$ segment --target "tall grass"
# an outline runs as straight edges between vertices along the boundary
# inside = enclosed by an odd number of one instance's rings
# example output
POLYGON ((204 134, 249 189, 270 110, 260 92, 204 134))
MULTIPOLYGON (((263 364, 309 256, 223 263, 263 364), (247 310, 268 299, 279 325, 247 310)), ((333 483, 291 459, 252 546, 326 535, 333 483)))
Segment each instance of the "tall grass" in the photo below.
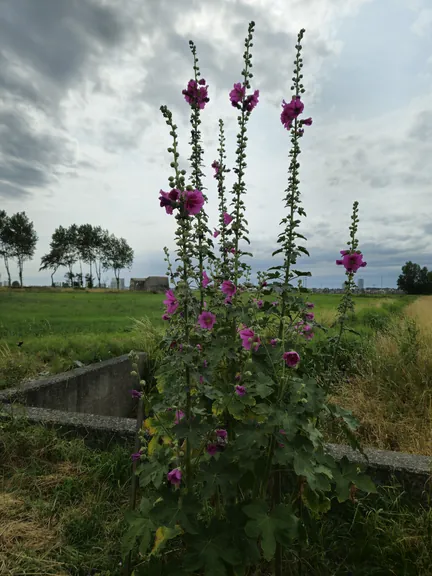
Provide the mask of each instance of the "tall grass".
POLYGON ((422 297, 408 306, 403 317, 396 316, 385 321, 378 317, 378 332, 370 343, 369 352, 358 365, 358 373, 339 385, 335 392, 336 402, 353 411, 361 423, 359 433, 364 444, 381 448, 421 454, 432 455, 432 297, 422 297))

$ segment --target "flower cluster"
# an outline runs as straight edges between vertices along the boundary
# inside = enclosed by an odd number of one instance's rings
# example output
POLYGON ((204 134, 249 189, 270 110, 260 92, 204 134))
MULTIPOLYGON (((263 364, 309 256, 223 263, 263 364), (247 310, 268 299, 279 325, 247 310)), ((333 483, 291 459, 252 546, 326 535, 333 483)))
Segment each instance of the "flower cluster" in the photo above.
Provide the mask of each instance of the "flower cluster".
POLYGON ((259 90, 255 90, 251 95, 246 96, 246 87, 239 82, 234 84, 233 89, 230 91, 229 96, 232 106, 250 113, 255 108, 258 103, 259 99, 259 90))
MULTIPOLYGON (((292 129, 292 124, 295 119, 303 112, 304 108, 304 104, 301 100, 300 96, 296 95, 298 96, 293 96, 291 101, 287 103, 284 99, 282 105, 282 110, 280 118, 283 126, 288 130, 292 129)), ((300 126, 312 126, 312 118, 308 118, 300 121, 300 126)), ((303 130, 301 129, 300 135, 303 135, 303 130)))
POLYGON ((166 192, 160 189, 160 195, 159 199, 161 207, 164 207, 167 214, 172 215, 175 208, 183 207, 186 215, 193 216, 198 214, 204 206, 205 199, 201 191, 196 189, 194 190, 187 190, 182 192, 177 189, 173 189, 169 192, 166 192))
POLYGON ((206 85, 206 81, 202 77, 198 82, 192 78, 188 83, 187 88, 182 91, 182 93, 187 103, 188 103, 192 106, 196 106, 200 109, 204 109, 206 104, 209 102, 208 91, 208 85, 206 85))

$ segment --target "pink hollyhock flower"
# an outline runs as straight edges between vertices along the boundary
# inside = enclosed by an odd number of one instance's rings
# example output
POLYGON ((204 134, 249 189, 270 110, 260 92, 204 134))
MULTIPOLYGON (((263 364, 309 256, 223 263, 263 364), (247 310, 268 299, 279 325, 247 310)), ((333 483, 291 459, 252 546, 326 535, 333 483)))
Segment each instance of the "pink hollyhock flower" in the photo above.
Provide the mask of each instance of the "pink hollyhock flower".
POLYGON ((363 261, 363 255, 359 252, 350 252, 345 250, 340 252, 343 256, 342 260, 337 260, 336 263, 338 265, 343 265, 348 273, 357 273, 358 269, 367 265, 367 263, 363 261))
POLYGON ((140 460, 142 453, 141 455, 141 451, 134 453, 131 454, 131 458, 133 462, 140 460))
POLYGON ((224 303, 227 305, 231 305, 232 303, 232 299, 230 297, 226 297, 228 298, 225 298, 224 303))
POLYGON ((312 119, 310 116, 309 118, 302 120, 303 125, 310 126, 312 125, 312 119))
POLYGON ((274 338, 270 340, 270 343, 272 347, 276 347, 278 342, 278 340, 274 338))
POLYGON ((236 287, 234 283, 232 281, 228 280, 224 280, 221 285, 221 291, 229 298, 231 298, 236 292, 236 287))
POLYGON ((192 79, 188 82, 187 89, 181 91, 184 96, 186 101, 192 106, 198 106, 199 109, 204 109, 205 105, 209 102, 208 93, 208 86, 205 85, 205 81, 206 80, 202 79, 198 82, 192 79))
POLYGON ((202 384, 204 383, 204 378, 201 374, 199 378, 199 383, 202 384))
POLYGON ((263 281, 262 283, 262 287, 266 287, 268 285, 267 281, 263 281))
POLYGON ((264 301, 262 300, 258 300, 256 303, 256 304, 258 308, 262 308, 264 304, 264 301))
POLYGON ((140 399, 142 395, 142 393, 140 391, 136 390, 130 390, 130 391, 132 398, 136 399, 140 399))
POLYGON ((159 198, 161 207, 165 207, 166 213, 171 215, 173 213, 173 209, 178 201, 180 196, 180 191, 177 189, 173 189, 169 192, 165 192, 162 190, 160 190, 160 196, 159 198))
POLYGON ((284 429, 280 429, 279 432, 281 435, 286 435, 286 431, 284 429))
POLYGON ((240 373, 236 373, 235 378, 236 381, 240 381, 241 379, 241 375, 240 373))
POLYGON ((248 112, 250 112, 255 108, 258 103, 259 99, 259 90, 255 90, 253 94, 254 95, 248 95, 245 100, 244 105, 244 110, 248 112))
POLYGON ((188 215, 194 215, 198 214, 201 210, 205 202, 204 196, 201 191, 196 189, 191 191, 187 189, 182 195, 184 202, 184 208, 188 215))
POLYGON ((242 345, 246 350, 250 350, 252 346, 255 352, 257 351, 261 343, 260 339, 251 328, 245 328, 241 330, 240 329, 239 334, 242 341, 242 345))
POLYGON ((218 161, 216 159, 211 165, 214 170, 214 178, 216 178, 220 170, 220 165, 218 161))
POLYGON ((277 301, 273 301, 272 304, 272 306, 278 306, 279 302, 277 301))
POLYGON ((213 327, 216 321, 216 315, 208 311, 203 311, 198 317, 198 322, 201 328, 204 329, 211 330, 213 327))
POLYGON ((299 354, 295 351, 288 351, 283 354, 283 358, 285 362, 288 367, 294 367, 300 362, 300 358, 299 354))
POLYGON ((283 109, 280 118, 282 123, 285 128, 289 130, 291 128, 292 122, 297 117, 302 113, 304 109, 304 105, 301 100, 299 96, 293 96, 291 102, 287 103, 283 99, 282 106, 283 109))
POLYGON ((205 358, 203 361, 203 367, 206 368, 207 368, 208 364, 208 362, 205 358))
POLYGON ((185 416, 184 412, 181 410, 177 410, 175 414, 175 421, 174 419, 175 424, 179 424, 180 422, 185 416))
POLYGON ((170 320, 170 316, 169 315, 165 313, 165 314, 162 315, 162 320, 166 321, 170 320))
POLYGON ((235 393, 239 396, 244 396, 246 393, 246 389, 244 386, 240 385, 236 385, 235 388, 235 393))
POLYGON ((233 217, 229 214, 226 212, 224 212, 223 215, 223 220, 225 225, 227 226, 233 221, 233 217))
POLYGON ((174 485, 179 485, 181 482, 182 477, 182 473, 180 469, 176 468, 175 468, 167 474, 167 478, 170 483, 174 485))
POLYGON ((303 332, 303 336, 308 340, 310 340, 314 337, 312 325, 306 324, 302 327, 303 332))
POLYGON ((167 314, 171 314, 175 313, 179 305, 179 303, 173 291, 174 290, 169 289, 169 290, 165 292, 166 298, 163 302, 163 304, 167 306, 166 311, 167 314))
POLYGON ((215 228, 213 233, 213 237, 216 238, 220 235, 220 231, 215 228))
POLYGON ((204 270, 202 274, 202 284, 203 288, 205 288, 209 285, 210 281, 210 279, 207 274, 205 270, 204 270))
POLYGON ((236 252, 235 248, 231 248, 230 251, 231 254, 236 254, 236 252))
POLYGON ((306 320, 312 321, 314 318, 314 313, 312 312, 307 312, 309 313, 305 313, 305 316, 306 320))
POLYGON ((315 307, 314 303, 308 302, 306 302, 306 307, 310 309, 313 309, 315 307))
POLYGON ((206 448, 207 453, 211 456, 214 456, 218 451, 217 445, 213 444, 209 444, 206 448))
POLYGON ((199 352, 201 352, 202 348, 203 347, 199 344, 197 344, 196 347, 199 352))
POLYGON ((228 434, 226 430, 224 429, 220 429, 216 430, 216 436, 219 438, 226 439, 228 434))
POLYGON ((245 87, 240 83, 235 83, 232 90, 230 91, 229 96, 232 106, 235 107, 239 108, 240 106, 239 107, 240 102, 242 102, 245 96, 245 87))

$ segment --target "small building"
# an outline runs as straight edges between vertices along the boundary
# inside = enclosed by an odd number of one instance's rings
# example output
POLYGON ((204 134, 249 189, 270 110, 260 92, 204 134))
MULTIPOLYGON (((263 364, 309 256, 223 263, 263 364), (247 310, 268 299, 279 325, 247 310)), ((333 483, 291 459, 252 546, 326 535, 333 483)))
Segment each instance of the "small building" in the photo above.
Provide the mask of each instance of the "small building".
POLYGON ((358 280, 358 285, 357 283, 358 288, 360 291, 364 291, 364 279, 360 278, 358 280))
POLYGON ((164 276, 152 276, 145 278, 130 278, 130 290, 142 291, 149 292, 163 292, 169 288, 169 282, 168 277, 164 276))

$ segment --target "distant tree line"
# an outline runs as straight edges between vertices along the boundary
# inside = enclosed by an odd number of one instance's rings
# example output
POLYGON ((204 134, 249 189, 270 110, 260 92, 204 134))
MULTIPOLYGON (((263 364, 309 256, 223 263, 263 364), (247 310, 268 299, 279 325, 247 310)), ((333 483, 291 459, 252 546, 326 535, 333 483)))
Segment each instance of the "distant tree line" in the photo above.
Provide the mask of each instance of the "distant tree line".
POLYGON ((409 294, 432 294, 432 271, 429 271, 427 267, 421 268, 419 264, 408 261, 402 268, 402 272, 397 281, 398 288, 409 294))
POLYGON ((89 224, 78 225, 74 224, 67 228, 60 226, 53 232, 50 247, 50 251, 42 257, 40 270, 51 270, 51 284, 55 285, 54 276, 60 267, 66 267, 68 270, 65 276, 70 286, 93 288, 97 284, 100 288, 102 272, 112 269, 117 283, 117 290, 120 286, 120 273, 122 269, 131 268, 134 256, 134 252, 125 239, 116 237, 100 227, 89 224), (88 273, 83 274, 83 264, 88 265, 88 273), (74 267, 78 264, 80 271, 74 271, 74 267))
POLYGON ((25 212, 19 212, 9 217, 4 210, 0 210, 0 255, 3 259, 7 274, 9 288, 12 284, 10 269, 10 261, 16 261, 18 267, 19 277, 19 285, 23 287, 23 274, 24 262, 32 259, 34 255, 38 238, 33 222, 29 219, 25 212))

